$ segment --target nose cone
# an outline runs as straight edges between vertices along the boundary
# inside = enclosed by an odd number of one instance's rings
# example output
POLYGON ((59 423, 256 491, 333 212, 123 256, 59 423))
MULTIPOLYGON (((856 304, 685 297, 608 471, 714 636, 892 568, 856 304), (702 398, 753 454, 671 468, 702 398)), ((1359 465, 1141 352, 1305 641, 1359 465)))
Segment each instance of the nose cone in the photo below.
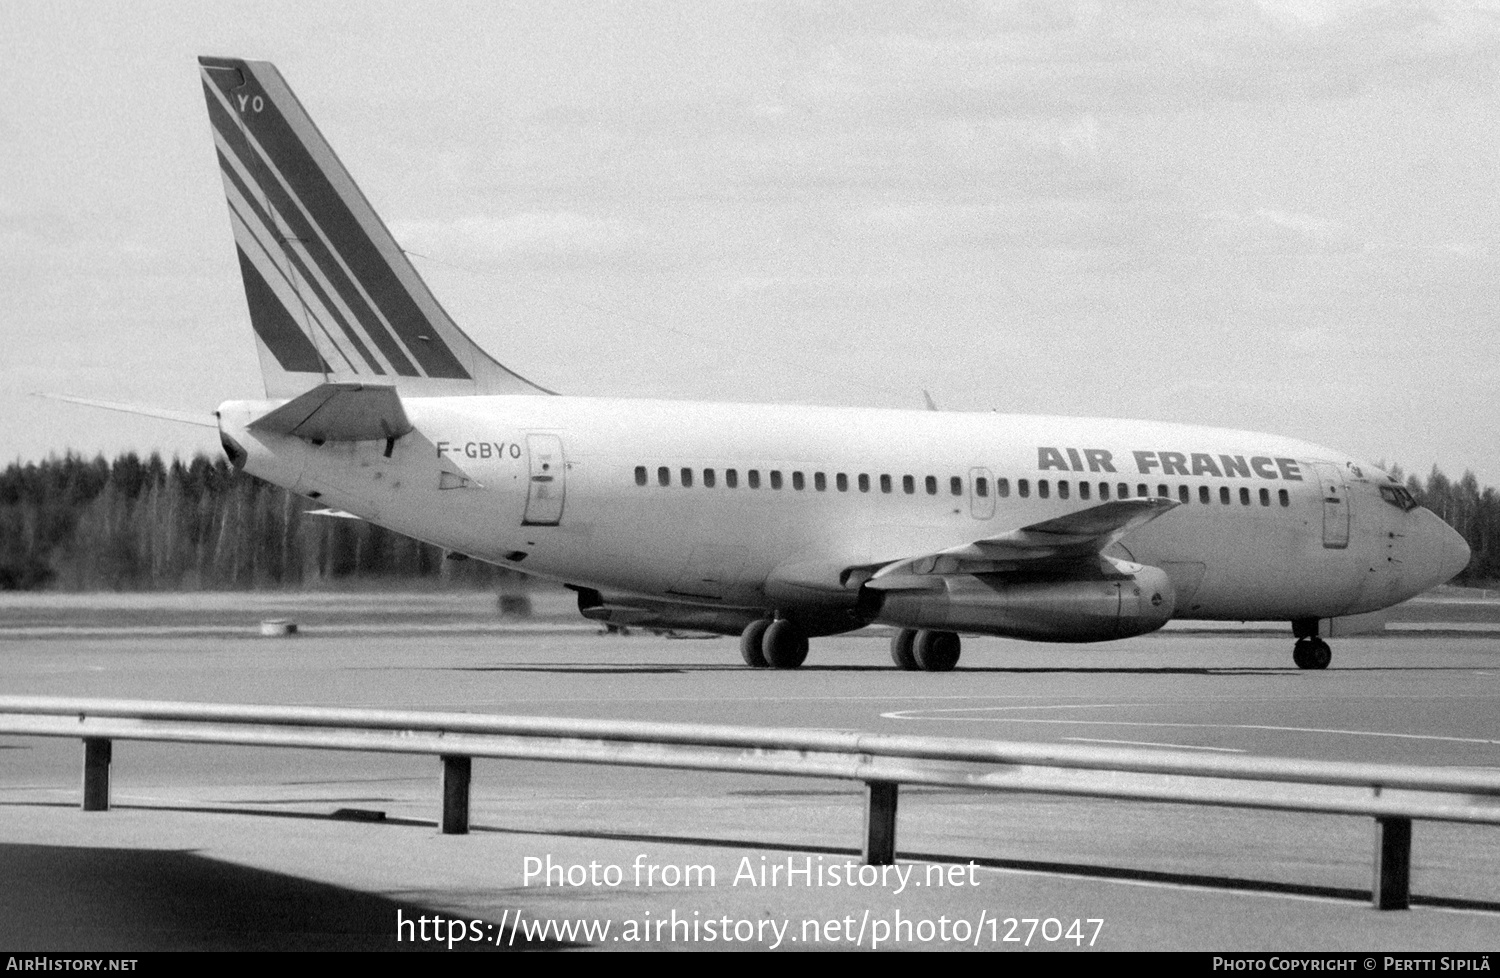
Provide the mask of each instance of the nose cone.
POLYGON ((1467 568, 1471 558, 1471 549, 1461 535, 1446 524, 1441 523, 1443 555, 1441 561, 1438 584, 1445 583, 1467 568))
POLYGON ((1418 518, 1418 528, 1411 538, 1413 545, 1408 560, 1407 579, 1415 594, 1446 583, 1468 566, 1471 554, 1470 549, 1463 537, 1434 513, 1424 508, 1413 511, 1418 518))

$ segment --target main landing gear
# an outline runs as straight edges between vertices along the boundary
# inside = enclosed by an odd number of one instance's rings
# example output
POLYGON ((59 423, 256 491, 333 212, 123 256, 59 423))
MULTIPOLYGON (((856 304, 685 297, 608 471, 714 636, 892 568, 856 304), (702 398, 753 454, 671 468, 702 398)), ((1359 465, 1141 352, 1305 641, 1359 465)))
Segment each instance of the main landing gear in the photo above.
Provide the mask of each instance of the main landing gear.
POLYGON ((1292 659, 1299 669, 1326 669, 1331 661, 1331 650, 1327 643, 1318 635, 1318 619, 1299 619, 1291 622, 1296 640, 1292 659))
POLYGON ((787 619, 759 619, 747 625, 740 636, 740 649, 742 657, 747 665, 753 668, 793 669, 803 664, 807 656, 809 646, 807 634, 795 623, 787 619))
POLYGON ((893 662, 902 670, 940 672, 951 671, 955 666, 961 654, 960 637, 954 632, 931 630, 899 629, 891 640, 891 654, 893 662))

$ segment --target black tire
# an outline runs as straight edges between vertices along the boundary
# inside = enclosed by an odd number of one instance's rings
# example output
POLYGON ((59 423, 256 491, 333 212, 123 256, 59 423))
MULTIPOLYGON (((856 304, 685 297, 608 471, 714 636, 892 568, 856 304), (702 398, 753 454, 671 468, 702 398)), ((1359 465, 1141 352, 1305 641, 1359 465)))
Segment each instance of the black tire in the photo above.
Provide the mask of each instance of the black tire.
POLYGON ((953 670, 960 657, 961 643, 958 635, 954 632, 931 630, 922 630, 917 633, 913 646, 913 653, 917 666, 924 671, 933 672, 944 672, 953 670))
POLYGON ((1321 638, 1311 637, 1298 640, 1294 648, 1293 656, 1294 662, 1299 669, 1317 670, 1326 669, 1331 661, 1331 648, 1321 638))
POLYGON ((762 653, 767 664, 773 669, 792 669, 801 666, 808 655, 808 637, 794 622, 784 619, 779 619, 769 624, 762 641, 762 653))
POLYGON ((914 643, 917 632, 912 629, 898 629, 891 639, 891 658, 895 665, 903 671, 915 671, 918 667, 914 654, 914 643))
POLYGON ((762 649, 764 636, 771 623, 770 619, 761 619, 752 622, 746 626, 740 637, 740 651, 745 664, 752 668, 767 668, 769 664, 765 659, 762 649))

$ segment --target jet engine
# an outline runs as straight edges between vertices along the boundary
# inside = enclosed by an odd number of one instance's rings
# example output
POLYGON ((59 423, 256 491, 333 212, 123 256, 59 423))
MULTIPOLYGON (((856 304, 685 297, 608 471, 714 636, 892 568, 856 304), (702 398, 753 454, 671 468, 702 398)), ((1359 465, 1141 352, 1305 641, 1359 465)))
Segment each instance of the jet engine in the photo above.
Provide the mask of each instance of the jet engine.
POLYGON ((1166 573, 1159 568, 1108 560, 1122 572, 1093 579, 1019 577, 1012 573, 938 576, 911 587, 877 589, 867 585, 863 610, 870 621, 906 628, 978 633, 1036 641, 1067 642, 1098 642, 1141 635, 1160 629, 1173 615, 1176 593, 1166 573))

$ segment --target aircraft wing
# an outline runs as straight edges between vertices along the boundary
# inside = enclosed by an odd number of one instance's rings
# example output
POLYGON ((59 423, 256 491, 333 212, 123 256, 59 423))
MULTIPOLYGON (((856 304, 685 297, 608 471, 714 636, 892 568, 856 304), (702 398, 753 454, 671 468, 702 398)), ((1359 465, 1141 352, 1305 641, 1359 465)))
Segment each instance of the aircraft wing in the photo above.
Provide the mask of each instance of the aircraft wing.
POLYGON ((352 383, 323 383, 251 422, 249 427, 314 441, 360 441, 398 438, 413 430, 395 387, 352 383))
POLYGON ((1154 498, 1117 500, 931 554, 891 562, 878 569, 865 583, 876 590, 926 586, 925 578, 1015 571, 1100 558, 1104 550, 1129 532, 1180 505, 1166 498, 1154 498))

